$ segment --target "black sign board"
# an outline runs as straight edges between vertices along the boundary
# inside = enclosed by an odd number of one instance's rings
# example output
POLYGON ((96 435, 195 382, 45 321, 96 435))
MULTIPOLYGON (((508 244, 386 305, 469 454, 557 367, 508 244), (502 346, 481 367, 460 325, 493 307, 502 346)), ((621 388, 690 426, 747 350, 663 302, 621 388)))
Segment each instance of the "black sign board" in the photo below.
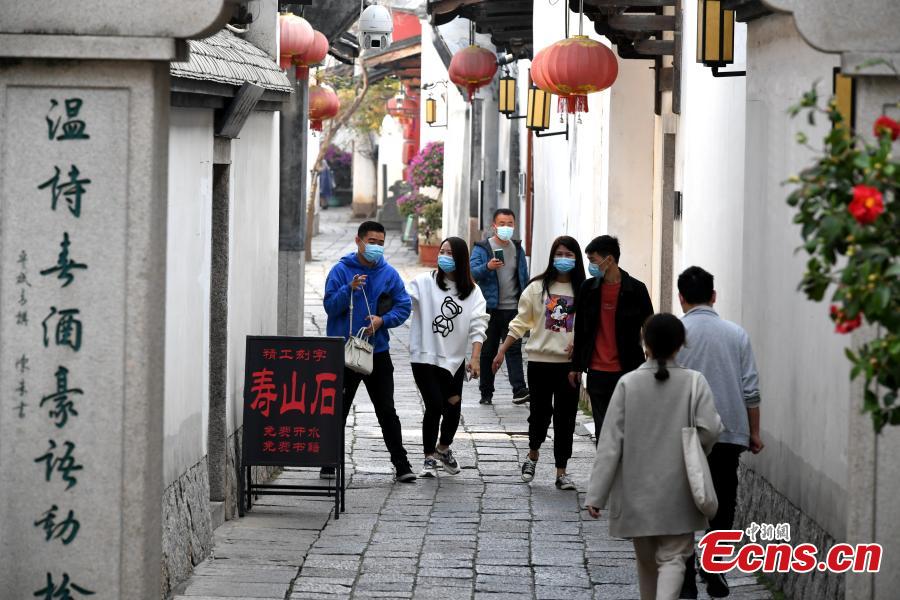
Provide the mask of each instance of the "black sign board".
POLYGON ((260 495, 323 495, 335 497, 335 517, 343 510, 344 480, 343 375, 344 367, 344 339, 336 337, 247 336, 246 346, 243 421, 242 462, 246 477, 246 508, 252 507, 252 497, 260 495), (250 466, 332 467, 336 474, 329 486, 253 484, 250 475, 250 466))

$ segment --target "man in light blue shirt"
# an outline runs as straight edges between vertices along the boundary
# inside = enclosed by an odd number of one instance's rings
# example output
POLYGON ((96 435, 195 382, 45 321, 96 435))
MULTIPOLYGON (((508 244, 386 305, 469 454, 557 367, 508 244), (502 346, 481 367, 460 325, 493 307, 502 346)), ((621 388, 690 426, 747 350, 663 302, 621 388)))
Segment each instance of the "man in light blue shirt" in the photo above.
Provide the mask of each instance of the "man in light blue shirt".
MULTIPOLYGON (((738 325, 721 318, 713 308, 716 298, 713 275, 699 267, 691 266, 678 277, 679 298, 685 314, 682 320, 686 330, 686 344, 677 356, 678 363, 687 368, 701 372, 708 381, 725 430, 707 458, 719 503, 718 513, 710 521, 710 530, 732 529, 735 509, 738 483, 737 471, 740 453, 748 449, 755 454, 764 448, 759 434, 760 404, 758 375, 748 333, 738 325)), ((713 597, 726 597, 730 591, 723 575, 701 572, 700 576, 706 581, 708 594, 713 597)), ((694 563, 691 559, 686 572, 682 598, 696 598, 696 583, 694 579, 694 563)))

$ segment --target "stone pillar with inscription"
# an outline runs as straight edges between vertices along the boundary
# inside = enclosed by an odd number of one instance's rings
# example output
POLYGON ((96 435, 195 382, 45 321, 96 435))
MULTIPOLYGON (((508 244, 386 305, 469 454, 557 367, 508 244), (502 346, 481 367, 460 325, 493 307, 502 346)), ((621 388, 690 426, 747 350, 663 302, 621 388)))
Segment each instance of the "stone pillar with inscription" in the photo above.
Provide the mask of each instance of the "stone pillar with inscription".
POLYGON ((229 16, 225 0, 155 0, 75 0, 37 5, 16 0, 0 0, 0 395, 0 566, 0 596, 5 598, 146 599, 159 597, 162 476, 162 441, 167 134, 169 97, 168 61, 184 57, 184 38, 202 37, 221 27, 229 16))

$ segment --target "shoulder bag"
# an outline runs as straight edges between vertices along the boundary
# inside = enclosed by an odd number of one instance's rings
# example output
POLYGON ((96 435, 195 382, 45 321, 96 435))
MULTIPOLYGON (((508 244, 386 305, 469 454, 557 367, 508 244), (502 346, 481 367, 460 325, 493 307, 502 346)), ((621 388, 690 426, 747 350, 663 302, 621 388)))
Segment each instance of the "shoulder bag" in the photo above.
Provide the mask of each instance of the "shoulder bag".
POLYGON ((692 375, 691 395, 689 401, 689 427, 682 427, 682 441, 684 460, 691 492, 696 506, 708 519, 714 517, 718 509, 718 502, 711 475, 707 458, 700 441, 695 422, 695 405, 700 374, 695 371, 692 375))
MULTIPOLYGON (((354 337, 353 332, 353 303, 354 291, 351 286, 350 294, 349 337, 345 345, 345 367, 363 375, 368 375, 372 373, 373 369, 373 346, 365 334, 365 327, 360 328, 354 337)), ((363 292, 364 297, 368 314, 371 318, 371 312, 369 308, 367 299, 364 288, 360 288, 363 292)))

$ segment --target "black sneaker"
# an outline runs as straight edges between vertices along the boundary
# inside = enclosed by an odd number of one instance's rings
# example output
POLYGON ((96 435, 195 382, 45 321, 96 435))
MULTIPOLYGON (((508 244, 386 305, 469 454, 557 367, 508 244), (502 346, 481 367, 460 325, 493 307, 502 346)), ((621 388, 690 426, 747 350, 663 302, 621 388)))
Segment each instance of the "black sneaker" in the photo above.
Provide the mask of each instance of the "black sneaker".
POLYGON ((492 405, 492 397, 483 395, 482 396, 480 400, 480 404, 485 405, 492 405))
POLYGON ((529 401, 530 397, 530 392, 526 387, 513 393, 513 404, 520 405, 525 403, 529 401))
POLYGON ((411 467, 408 463, 402 467, 397 469, 396 476, 396 480, 403 483, 412 483, 417 479, 416 475, 412 471, 411 467))
POLYGON ((445 471, 454 475, 460 472, 459 464, 453 455, 452 449, 448 448, 443 452, 436 448, 436 454, 442 463, 445 471))
POLYGON ((336 471, 335 467, 322 467, 320 470, 319 479, 332 480, 336 478, 336 471))
POLYGON ((535 473, 536 465, 536 461, 526 457, 522 465, 521 472, 521 477, 524 482, 529 482, 533 480, 535 473))
POLYGON ((574 482, 568 474, 564 474, 557 477, 555 483, 555 487, 560 490, 575 490, 576 488, 574 482))
POLYGON ((701 578, 705 581, 708 595, 713 598, 723 598, 729 596, 730 589, 723 573, 710 573, 699 568, 698 572, 701 578))

